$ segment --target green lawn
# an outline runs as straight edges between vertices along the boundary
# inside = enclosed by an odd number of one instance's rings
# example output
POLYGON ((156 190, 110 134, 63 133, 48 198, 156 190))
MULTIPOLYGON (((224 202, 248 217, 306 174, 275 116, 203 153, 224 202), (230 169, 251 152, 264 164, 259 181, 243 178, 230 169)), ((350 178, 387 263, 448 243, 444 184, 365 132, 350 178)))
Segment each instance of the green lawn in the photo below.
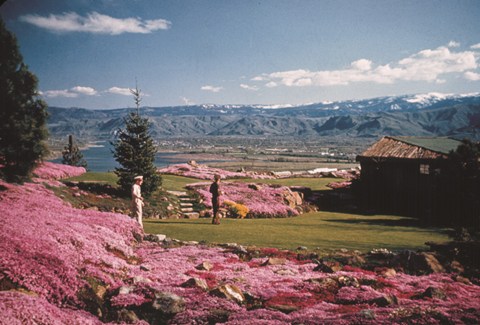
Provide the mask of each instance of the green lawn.
MULTIPOLYGON (((303 245, 311 249, 319 249, 323 250, 345 248, 366 251, 376 248, 387 248, 392 250, 425 248, 424 243, 428 241, 444 241, 448 239, 444 231, 437 228, 425 228, 419 227, 408 218, 381 215, 369 216, 328 212, 323 211, 304 214, 298 217, 282 219, 223 219, 220 226, 210 225, 210 219, 189 220, 185 219, 172 219, 162 220, 146 219, 144 223, 146 232, 164 234, 172 238, 183 240, 206 241, 210 243, 222 243, 235 242, 239 244, 293 249, 303 245)), ((329 178, 290 178, 270 180, 244 180, 240 179, 235 181, 279 184, 290 186, 305 186, 317 190, 325 190, 328 183, 340 180, 329 178)), ((163 188, 167 190, 183 191, 186 184, 204 181, 197 179, 171 175, 163 175, 163 188)), ((117 176, 112 173, 97 173, 90 172, 68 180, 87 182, 102 182, 116 185, 117 176)))
POLYGON ((188 241, 205 241, 209 243, 226 243, 233 242, 244 245, 253 245, 263 247, 272 247, 290 249, 295 249, 300 246, 305 246, 310 249, 317 249, 324 250, 345 248, 353 250, 368 251, 374 248, 386 248, 392 250, 427 248, 424 243, 428 241, 447 241, 447 236, 441 229, 433 228, 428 229, 414 226, 405 225, 411 221, 407 218, 380 215, 372 216, 326 212, 312 212, 294 218, 278 219, 222 219, 220 226, 211 225, 211 219, 189 220, 185 219, 171 220, 145 220, 144 225, 146 232, 164 234, 170 237, 188 241))
POLYGON ((67 181, 88 182, 106 183, 113 186, 116 186, 116 181, 117 183, 118 177, 112 172, 88 172, 79 176, 73 177, 66 179, 67 181))

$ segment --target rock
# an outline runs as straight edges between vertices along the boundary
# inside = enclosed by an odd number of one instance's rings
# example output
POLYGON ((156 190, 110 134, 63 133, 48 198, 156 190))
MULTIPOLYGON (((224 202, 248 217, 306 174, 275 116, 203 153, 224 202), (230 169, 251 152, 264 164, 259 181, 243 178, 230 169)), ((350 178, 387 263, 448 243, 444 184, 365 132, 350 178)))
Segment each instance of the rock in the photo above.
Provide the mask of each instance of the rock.
POLYGON ((107 291, 107 287, 106 287, 102 285, 97 285, 92 288, 94 292, 94 293, 98 299, 103 300, 105 295, 107 291))
POLYGON ((384 296, 371 300, 370 303, 373 303, 379 306, 380 307, 385 307, 398 304, 398 300, 396 296, 394 295, 384 295, 384 296))
POLYGON ((275 265, 284 265, 286 262, 287 261, 286 258, 281 258, 269 257, 262 265, 262 266, 275 265))
POLYGON ((452 261, 449 266, 449 269, 453 272, 461 274, 465 272, 465 269, 461 263, 457 261, 452 261))
POLYGON ((209 292, 213 295, 230 300, 234 301, 239 304, 241 304, 245 302, 245 297, 240 289, 234 285, 226 284, 228 285, 224 285, 217 287, 211 291, 209 292))
POLYGON ((207 283, 205 280, 196 278, 191 278, 185 282, 180 286, 185 287, 194 287, 199 288, 205 291, 208 291, 209 288, 207 283))
POLYGON ((359 312, 359 315, 363 318, 371 320, 374 320, 376 317, 376 315, 374 311, 369 309, 364 309, 359 312))
POLYGON ((454 281, 459 282, 467 285, 471 285, 472 283, 469 279, 458 275, 459 276, 454 276, 453 280, 456 280, 454 281))
POLYGON ((410 251, 404 251, 395 257, 393 263, 395 265, 402 268, 412 274, 421 274, 438 273, 445 272, 444 268, 437 259, 433 253, 421 252, 423 253, 417 253, 410 251))
POLYGON ((391 268, 381 267, 377 267, 379 268, 375 268, 375 272, 380 275, 386 277, 392 277, 396 276, 397 273, 395 269, 391 268))
POLYGON ((317 265, 314 269, 314 271, 318 271, 326 273, 334 273, 341 270, 343 268, 342 267, 338 262, 334 261, 319 261, 317 265))
POLYGON ((337 279, 337 281, 341 288, 342 287, 349 287, 351 286, 356 288, 360 287, 360 283, 359 282, 355 277, 345 276, 339 276, 337 279))
POLYGON ((251 183, 253 184, 248 184, 248 188, 258 191, 262 190, 264 188, 260 185, 256 184, 251 183))
POLYGON ((275 270, 274 273, 277 274, 285 276, 292 276, 297 274, 297 273, 289 269, 281 269, 279 270, 275 270))
POLYGON ((140 320, 136 313, 134 311, 130 310, 123 308, 125 309, 122 309, 117 311, 116 322, 130 324, 135 324, 139 322, 140 320))
POLYGON ((161 313, 169 315, 176 314, 185 310, 185 302, 183 298, 177 295, 171 293, 157 292, 155 294, 155 298, 152 303, 152 308, 157 311, 160 311, 161 313))
POLYGON ((292 192, 288 187, 282 194, 283 199, 284 201, 289 207, 294 208, 297 206, 302 204, 303 202, 301 195, 297 192, 292 192))
POLYGON ((140 270, 145 271, 151 271, 151 267, 148 265, 141 265, 140 268, 140 270))
POLYGON ((297 250, 307 250, 309 249, 305 246, 301 246, 297 247, 297 250))
POLYGON ((445 269, 444 268, 433 254, 424 252, 424 253, 419 254, 424 258, 426 264, 427 264, 429 270, 434 273, 440 273, 445 272, 445 269))
POLYGON ((228 322, 231 312, 227 310, 221 309, 212 309, 210 310, 209 311, 209 315, 207 316, 208 324, 217 324, 224 323, 228 322))
POLYGON ((425 290, 421 296, 421 297, 425 298, 425 297, 438 299, 443 300, 445 300, 447 297, 446 293, 441 289, 439 288, 429 286, 426 290, 425 290))
POLYGON ((143 239, 146 241, 157 242, 161 242, 165 240, 166 239, 166 235, 160 234, 148 234, 143 237, 143 239))
POLYGON ((117 294, 121 295, 125 295, 131 293, 134 289, 134 287, 130 286, 121 286, 119 289, 119 293, 117 294))
POLYGON ((203 262, 195 267, 195 268, 199 270, 210 271, 213 267, 213 266, 209 261, 205 261, 203 262))
POLYGON ((324 291, 329 291, 333 292, 338 290, 339 286, 339 284, 337 280, 333 278, 328 277, 326 278, 312 278, 305 281, 310 282, 316 284, 324 291))
POLYGON ((134 278, 133 276, 133 280, 132 278, 134 284, 143 283, 148 283, 153 282, 149 279, 141 276, 135 276, 134 278))

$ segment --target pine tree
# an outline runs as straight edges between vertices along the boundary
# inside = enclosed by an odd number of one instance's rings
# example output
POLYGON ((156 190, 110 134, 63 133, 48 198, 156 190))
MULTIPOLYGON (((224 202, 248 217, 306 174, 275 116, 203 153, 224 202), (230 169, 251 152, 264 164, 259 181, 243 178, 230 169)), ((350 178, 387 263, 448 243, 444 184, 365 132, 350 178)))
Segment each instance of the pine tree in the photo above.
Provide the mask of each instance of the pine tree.
POLYGON ((143 175, 144 179, 142 186, 142 194, 148 197, 161 185, 161 177, 157 172, 154 164, 156 149, 154 142, 149 132, 151 124, 147 118, 142 118, 139 113, 139 108, 141 100, 141 93, 137 86, 135 90, 131 90, 136 104, 136 112, 130 112, 125 119, 125 128, 118 131, 118 139, 112 143, 114 150, 113 152, 115 160, 122 166, 115 168, 115 174, 119 177, 118 184, 125 195, 130 193, 131 187, 134 182, 134 177, 138 175, 143 175))
POLYGON ((47 111, 47 104, 38 98, 37 87, 38 80, 34 74, 29 71, 27 66, 23 62, 23 58, 19 50, 15 36, 5 28, 4 22, 0 18, 0 160, 1 172, 7 181, 21 182, 29 178, 32 171, 48 152, 45 141, 48 135, 46 127, 47 111))
POLYGON ((74 144, 72 135, 69 135, 69 142, 67 146, 65 146, 63 151, 62 152, 62 163, 65 164, 73 166, 83 167, 87 168, 87 163, 77 145, 74 144))

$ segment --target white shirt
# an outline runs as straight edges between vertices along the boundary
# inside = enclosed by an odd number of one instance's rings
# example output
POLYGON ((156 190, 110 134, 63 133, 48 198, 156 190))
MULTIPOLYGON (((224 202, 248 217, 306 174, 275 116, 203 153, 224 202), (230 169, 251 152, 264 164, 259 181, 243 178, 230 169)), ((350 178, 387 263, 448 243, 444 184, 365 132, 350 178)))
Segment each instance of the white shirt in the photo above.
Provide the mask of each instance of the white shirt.
POLYGON ((132 201, 136 203, 139 201, 143 201, 141 199, 141 186, 137 184, 134 184, 132 187, 132 201))

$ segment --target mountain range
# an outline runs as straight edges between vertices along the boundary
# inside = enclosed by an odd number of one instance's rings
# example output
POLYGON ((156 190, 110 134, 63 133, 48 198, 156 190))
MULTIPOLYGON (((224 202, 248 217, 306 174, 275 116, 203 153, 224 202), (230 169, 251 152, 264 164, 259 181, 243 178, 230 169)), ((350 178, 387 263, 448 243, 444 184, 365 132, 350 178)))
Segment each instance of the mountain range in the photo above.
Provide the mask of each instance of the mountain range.
MULTIPOLYGON (((449 95, 437 93, 382 97, 369 99, 319 103, 303 105, 266 106, 262 105, 199 105, 164 107, 140 107, 140 114, 144 117, 148 117, 152 124, 151 135, 158 138, 173 137, 232 136, 263 136, 317 137, 328 136, 358 138, 372 138, 387 135, 432 136, 447 136, 480 140, 480 93, 460 95, 449 95)), ((79 108, 68 108, 50 107, 48 125, 51 135, 55 137, 63 137, 69 134, 88 140, 94 139, 101 140, 112 139, 119 128, 124 127, 124 118, 133 108, 122 108, 110 110, 90 110, 79 108)))

